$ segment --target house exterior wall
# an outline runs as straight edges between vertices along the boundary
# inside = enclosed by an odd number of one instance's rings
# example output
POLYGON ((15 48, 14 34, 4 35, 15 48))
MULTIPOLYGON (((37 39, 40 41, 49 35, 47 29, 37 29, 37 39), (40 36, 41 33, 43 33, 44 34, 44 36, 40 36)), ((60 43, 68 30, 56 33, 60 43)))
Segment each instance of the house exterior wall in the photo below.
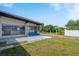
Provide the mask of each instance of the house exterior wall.
POLYGON ((10 24, 15 25, 25 25, 25 23, 26 22, 15 19, 2 16, 0 19, 1 23, 4 24, 9 24, 12 25, 10 24))
POLYGON ((66 30, 65 28, 64 33, 64 35, 67 36, 79 37, 79 30, 66 30))
MULTIPOLYGON (((0 42, 5 42, 5 40, 7 44, 15 43, 16 42, 15 38, 12 38, 12 39, 8 37, 13 37, 18 36, 18 35, 14 35, 6 36, 2 36, 2 24, 14 25, 25 26, 25 35, 28 36, 28 32, 32 31, 30 30, 30 26, 35 26, 36 27, 38 25, 28 22, 27 24, 26 22, 15 19, 2 16, 0 18, 0 42), (6 38, 8 39, 3 39, 6 38)), ((19 36, 20 36, 21 35, 19 35, 19 36)))
MULTIPOLYGON (((1 25, 3 24, 7 24, 14 25, 25 26, 25 34, 26 36, 28 32, 31 31, 30 28, 30 26, 38 26, 36 24, 30 23, 31 22, 26 23, 23 21, 22 21, 15 19, 2 16, 0 19, 1 24, 0 22, 1 25)), ((0 32, 2 32, 2 30, 0 29, 1 31, 0 32)), ((0 26, 1 28, 2 26, 0 26)))

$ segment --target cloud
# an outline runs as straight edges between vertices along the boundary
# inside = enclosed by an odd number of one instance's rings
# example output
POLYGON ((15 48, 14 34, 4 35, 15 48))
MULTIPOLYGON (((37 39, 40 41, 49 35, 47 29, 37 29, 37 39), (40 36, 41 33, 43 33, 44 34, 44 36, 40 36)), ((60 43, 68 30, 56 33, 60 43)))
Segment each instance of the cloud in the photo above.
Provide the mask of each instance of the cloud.
POLYGON ((75 20, 79 19, 79 4, 74 4, 72 8, 69 10, 67 15, 69 19, 71 19, 75 20))
POLYGON ((67 15, 65 17, 69 18, 67 19, 71 19, 75 20, 79 19, 79 3, 75 3, 71 4, 72 3, 66 4, 55 3, 51 3, 50 6, 54 7, 55 11, 60 11, 62 13, 63 11, 63 14, 67 15))
POLYGON ((12 7, 14 5, 11 3, 0 3, 0 5, 7 7, 12 7))
POLYGON ((60 4, 58 3, 50 3, 49 5, 53 7, 55 7, 53 8, 57 11, 60 11, 61 9, 60 4))

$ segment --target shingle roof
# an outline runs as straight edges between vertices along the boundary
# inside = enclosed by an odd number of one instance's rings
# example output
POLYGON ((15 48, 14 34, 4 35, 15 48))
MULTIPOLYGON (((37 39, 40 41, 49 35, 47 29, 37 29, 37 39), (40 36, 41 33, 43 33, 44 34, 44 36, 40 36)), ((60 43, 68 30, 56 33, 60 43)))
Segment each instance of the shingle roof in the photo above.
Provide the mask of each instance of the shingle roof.
POLYGON ((36 23, 34 24, 40 25, 44 23, 37 22, 27 18, 25 18, 21 16, 15 15, 7 12, 1 11, 0 10, 0 15, 3 16, 4 16, 16 19, 21 20, 27 22, 36 23))

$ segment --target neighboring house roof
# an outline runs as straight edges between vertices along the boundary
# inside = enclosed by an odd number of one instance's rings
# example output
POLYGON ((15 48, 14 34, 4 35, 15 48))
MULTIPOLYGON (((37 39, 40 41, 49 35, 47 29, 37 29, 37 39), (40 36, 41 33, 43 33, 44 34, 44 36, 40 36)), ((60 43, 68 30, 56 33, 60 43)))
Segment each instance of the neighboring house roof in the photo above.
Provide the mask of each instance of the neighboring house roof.
POLYGON ((27 18, 26 18, 16 15, 6 12, 2 11, 0 11, 0 15, 3 16, 4 16, 16 19, 21 20, 27 22, 36 23, 34 24, 40 25, 44 23, 42 23, 31 20, 27 18))

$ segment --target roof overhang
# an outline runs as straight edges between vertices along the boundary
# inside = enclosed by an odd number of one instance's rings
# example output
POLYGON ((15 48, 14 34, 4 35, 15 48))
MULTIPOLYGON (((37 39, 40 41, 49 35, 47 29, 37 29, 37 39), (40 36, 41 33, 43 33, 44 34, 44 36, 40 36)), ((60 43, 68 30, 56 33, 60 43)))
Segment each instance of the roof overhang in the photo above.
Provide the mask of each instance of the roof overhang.
POLYGON ((0 16, 3 16, 16 19, 27 22, 33 23, 39 25, 43 24, 44 23, 37 22, 30 19, 19 16, 6 12, 2 11, 0 11, 0 16))

